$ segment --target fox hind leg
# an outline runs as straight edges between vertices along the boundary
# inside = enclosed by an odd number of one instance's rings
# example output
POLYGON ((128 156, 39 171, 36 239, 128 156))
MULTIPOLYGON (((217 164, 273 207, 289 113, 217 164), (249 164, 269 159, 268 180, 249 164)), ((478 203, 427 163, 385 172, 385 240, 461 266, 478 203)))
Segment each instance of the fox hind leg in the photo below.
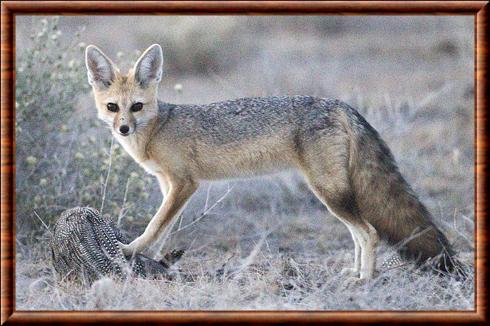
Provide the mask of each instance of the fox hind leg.
POLYGON ((373 226, 366 221, 362 220, 362 222, 354 224, 354 232, 356 233, 357 237, 361 250, 360 256, 361 260, 360 277, 362 279, 369 279, 373 277, 375 272, 376 266, 376 252, 377 246, 379 239, 377 232, 373 226))
POLYGON ((333 210, 333 214, 347 226, 353 238, 355 245, 355 251, 354 268, 350 269, 356 275, 360 275, 360 279, 369 279, 373 277, 376 269, 376 251, 379 238, 376 229, 369 223, 362 219, 355 221, 349 221, 344 219, 344 218, 333 210))
POLYGON ((378 236, 374 227, 358 215, 356 206, 354 202, 350 202, 350 204, 346 204, 347 202, 338 199, 338 195, 329 196, 323 191, 316 186, 312 186, 312 190, 317 196, 327 207, 332 213, 335 216, 347 226, 352 236, 354 243, 354 266, 350 271, 356 275, 360 274, 360 279, 371 279, 374 275, 376 264, 376 252, 378 241, 378 236))
POLYGON ((356 274, 359 273, 361 279, 372 278, 375 272, 376 258, 376 251, 378 240, 378 236, 374 227, 361 217, 349 179, 347 155, 334 155, 330 154, 328 158, 323 159, 319 158, 310 161, 310 164, 304 161, 302 168, 310 188, 313 192, 332 213, 334 215, 347 226, 352 236, 355 247, 355 253, 354 266, 351 271, 356 274), (325 162, 329 163, 325 167, 325 162))
POLYGON ((354 276, 359 276, 361 268, 361 249, 360 244, 354 229, 349 224, 342 220, 341 221, 346 225, 350 232, 354 243, 354 264, 352 268, 346 268, 342 269, 342 274, 344 274, 354 276))

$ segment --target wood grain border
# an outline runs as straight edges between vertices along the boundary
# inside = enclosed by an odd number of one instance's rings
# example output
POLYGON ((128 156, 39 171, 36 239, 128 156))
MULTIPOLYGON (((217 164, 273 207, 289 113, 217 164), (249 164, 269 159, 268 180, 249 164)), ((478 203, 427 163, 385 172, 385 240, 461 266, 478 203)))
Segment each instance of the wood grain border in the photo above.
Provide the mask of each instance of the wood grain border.
POLYGON ((488 234, 486 193, 488 170, 487 165, 488 141, 486 133, 488 122, 488 64, 489 60, 488 43, 488 1, 164 1, 121 1, 115 2, 93 1, 2 1, 1 7, 1 211, 1 323, 16 324, 42 324, 65 323, 76 324, 99 323, 135 324, 190 323, 316 323, 325 322, 349 324, 364 323, 394 323, 398 324, 428 322, 443 325, 466 323, 488 325, 487 293, 488 263, 488 234), (150 311, 130 312, 126 311, 104 312, 99 311, 83 312, 31 312, 15 310, 15 153, 15 137, 14 133, 15 117, 15 71, 14 67, 15 47, 15 15, 44 15, 48 14, 71 15, 138 15, 142 14, 163 15, 191 14, 196 15, 312 15, 329 14, 362 15, 374 14, 381 15, 473 15, 475 19, 475 97, 476 108, 475 133, 476 269, 476 310, 467 312, 390 312, 386 311, 374 312, 351 311, 347 312, 255 311, 219 311, 215 312, 199 311, 174 311, 160 312, 150 311))

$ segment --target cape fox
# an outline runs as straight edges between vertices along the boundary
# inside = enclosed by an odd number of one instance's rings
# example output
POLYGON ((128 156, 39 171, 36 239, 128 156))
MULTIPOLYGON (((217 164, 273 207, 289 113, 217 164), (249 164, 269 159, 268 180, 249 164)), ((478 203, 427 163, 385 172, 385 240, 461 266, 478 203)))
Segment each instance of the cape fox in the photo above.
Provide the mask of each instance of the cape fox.
POLYGON ((346 270, 362 279, 372 278, 375 271, 376 249, 379 238, 398 246, 402 257, 421 263, 431 260, 437 269, 450 272, 458 268, 459 264, 447 239, 433 223, 430 214, 400 173, 390 150, 374 128, 353 108, 338 100, 306 96, 281 96, 244 98, 203 105, 178 105, 157 101, 157 89, 162 76, 163 55, 161 47, 155 43, 144 52, 127 74, 122 74, 109 58, 93 44, 86 48, 86 62, 89 82, 92 86, 99 118, 109 125, 113 135, 134 160, 158 180, 164 200, 142 235, 128 245, 121 245, 126 256, 140 252, 150 245, 166 228, 198 187, 200 181, 239 177, 254 176, 283 169, 295 168, 304 176, 309 187, 322 203, 350 230, 355 246, 354 268, 346 270))

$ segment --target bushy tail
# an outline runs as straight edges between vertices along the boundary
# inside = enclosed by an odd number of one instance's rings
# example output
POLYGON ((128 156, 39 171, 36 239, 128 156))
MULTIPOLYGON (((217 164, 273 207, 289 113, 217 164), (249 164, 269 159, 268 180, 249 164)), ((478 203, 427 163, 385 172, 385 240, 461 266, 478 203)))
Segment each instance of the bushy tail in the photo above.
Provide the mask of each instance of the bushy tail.
POLYGON ((402 258, 413 261, 427 268, 431 268, 442 273, 454 273, 464 277, 465 273, 462 264, 454 258, 455 254, 445 235, 441 232, 433 222, 431 215, 402 176, 390 150, 374 128, 354 109, 350 112, 344 112, 347 124, 346 128, 350 138, 350 166, 351 182, 354 189, 357 204, 362 217, 376 228, 379 236, 390 244, 396 246, 402 258))

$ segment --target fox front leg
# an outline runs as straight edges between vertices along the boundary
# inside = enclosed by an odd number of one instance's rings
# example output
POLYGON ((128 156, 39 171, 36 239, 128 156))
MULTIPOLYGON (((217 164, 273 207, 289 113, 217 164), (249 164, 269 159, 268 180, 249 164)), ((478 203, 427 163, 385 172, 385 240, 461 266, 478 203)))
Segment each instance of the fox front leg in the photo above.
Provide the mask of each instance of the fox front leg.
POLYGON ((160 207, 145 229, 144 233, 127 245, 121 244, 121 248, 126 256, 130 256, 141 252, 157 239, 160 233, 165 231, 165 229, 191 196, 197 189, 198 186, 196 182, 189 180, 175 179, 177 180, 168 180, 168 183, 165 188, 168 189, 166 194, 160 207))

